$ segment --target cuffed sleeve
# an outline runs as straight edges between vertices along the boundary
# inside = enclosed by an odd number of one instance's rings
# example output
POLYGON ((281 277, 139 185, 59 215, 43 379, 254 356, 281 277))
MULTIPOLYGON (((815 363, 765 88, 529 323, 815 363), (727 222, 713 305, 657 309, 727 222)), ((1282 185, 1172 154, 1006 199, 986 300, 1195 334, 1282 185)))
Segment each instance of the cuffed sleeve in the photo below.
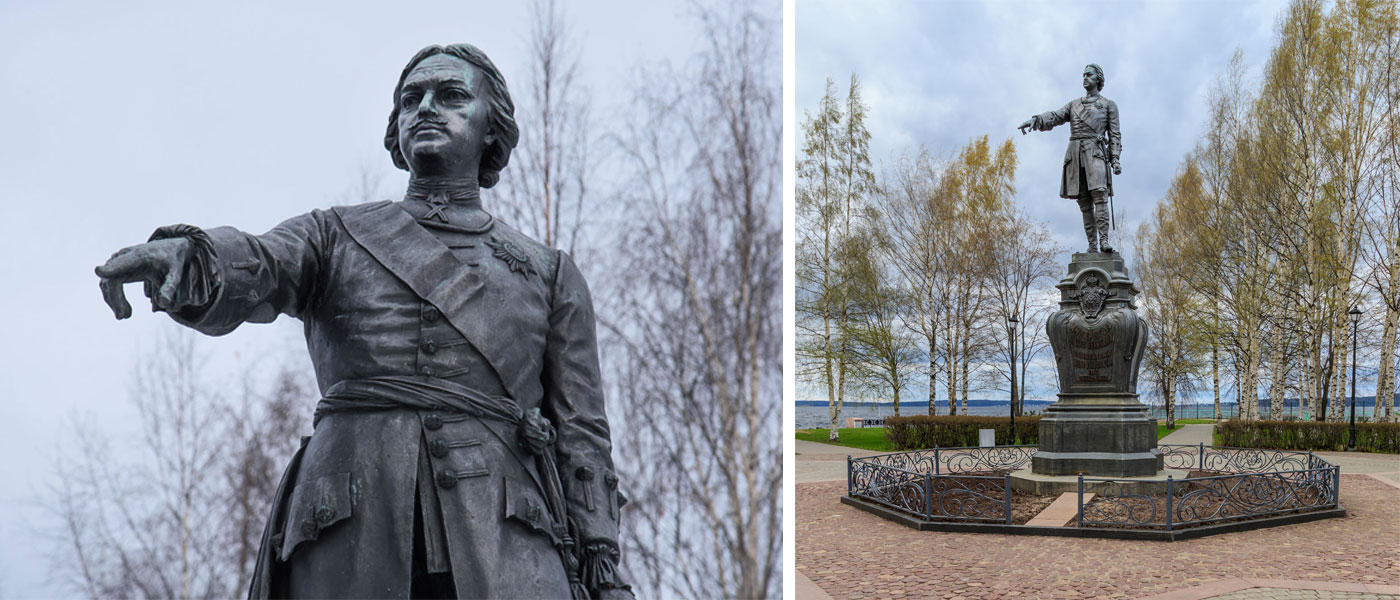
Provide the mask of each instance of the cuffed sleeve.
POLYGON ((609 426, 606 418, 597 346, 595 318, 587 284, 569 255, 560 252, 552 293, 550 324, 543 374, 545 411, 557 428, 556 452, 569 520, 577 526, 579 540, 584 546, 580 577, 594 589, 588 578, 592 577, 595 583, 620 588, 625 586, 616 578, 619 497, 612 459, 609 426), (602 553, 586 551, 594 547, 612 549, 602 553))
MULTIPOLYGON (((213 302, 222 286, 222 282, 217 264, 217 254, 209 235, 203 230, 192 225, 178 224, 158 228, 147 241, 182 238, 190 242, 190 254, 181 270, 181 284, 176 291, 174 305, 180 307, 170 313, 179 320, 197 320, 213 302)), ((151 283, 147 283, 146 296, 152 297, 151 283)))
POLYGON ((186 307, 169 313, 175 321, 210 335, 221 335, 231 332, 244 322, 264 323, 273 321, 280 313, 298 317, 310 304, 316 293, 327 242, 326 213, 315 211, 285 221, 260 237, 228 227, 205 230, 185 224, 159 228, 151 239, 183 237, 193 241, 192 255, 186 263, 181 293, 186 307))
POLYGON ((601 597, 603 590, 625 590, 630 593, 630 585, 623 583, 617 571, 617 564, 620 558, 620 553, 616 545, 604 542, 587 543, 583 549, 580 570, 580 579, 593 598, 601 597))

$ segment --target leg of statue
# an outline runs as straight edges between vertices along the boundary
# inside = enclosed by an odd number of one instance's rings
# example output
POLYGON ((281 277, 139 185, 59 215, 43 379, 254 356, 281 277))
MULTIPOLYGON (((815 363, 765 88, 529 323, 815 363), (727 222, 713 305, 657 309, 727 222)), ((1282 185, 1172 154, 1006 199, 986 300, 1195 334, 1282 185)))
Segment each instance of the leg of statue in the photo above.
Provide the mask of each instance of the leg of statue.
POLYGON ((1093 190, 1091 193, 1093 197, 1094 219, 1098 237, 1100 241, 1099 246, 1102 252, 1113 252, 1109 240, 1110 217, 1108 213, 1107 190, 1093 190))
POLYGON ((1093 200, 1089 192, 1086 191, 1081 193, 1077 200, 1082 214, 1084 227, 1088 243, 1088 248, 1087 252, 1098 252, 1097 229, 1094 212, 1094 205, 1093 200))

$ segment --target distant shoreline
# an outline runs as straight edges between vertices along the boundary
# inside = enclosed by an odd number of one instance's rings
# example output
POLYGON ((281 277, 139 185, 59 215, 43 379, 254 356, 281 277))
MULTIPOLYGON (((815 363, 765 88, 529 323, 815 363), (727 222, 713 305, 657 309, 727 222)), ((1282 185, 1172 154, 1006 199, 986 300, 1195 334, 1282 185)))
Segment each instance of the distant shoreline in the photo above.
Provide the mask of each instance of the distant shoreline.
MULTIPOLYGON (((894 402, 864 402, 845 400, 844 406, 893 408, 894 402)), ((967 406, 1006 406, 1010 403, 1006 400, 972 399, 967 401, 967 406)), ((828 400, 795 400, 794 406, 828 406, 828 400)), ((1201 402, 1178 402, 1174 405, 1179 409, 1183 407, 1214 406, 1213 401, 1201 402)), ((1047 406, 1055 402, 1051 400, 1025 400, 1024 404, 1026 408, 1047 406)), ((1357 407, 1374 407, 1375 398, 1357 396, 1356 401, 1357 407)), ((900 408, 926 408, 929 402, 899 402, 900 408)), ((1287 399, 1284 403, 1286 407, 1298 407, 1297 399, 1287 399)), ((1260 408, 1270 407, 1270 401, 1266 398, 1260 398, 1260 408)), ((1221 401, 1221 407, 1234 407, 1237 403, 1221 401)), ((1144 401, 1147 406, 1160 409, 1160 405, 1144 401)), ((940 401, 935 403, 937 407, 947 407, 947 402, 940 401)), ((1351 398, 1347 397, 1341 401, 1349 407, 1351 398)), ((1396 403, 1391 406, 1400 406, 1400 394, 1397 394, 1396 403)))

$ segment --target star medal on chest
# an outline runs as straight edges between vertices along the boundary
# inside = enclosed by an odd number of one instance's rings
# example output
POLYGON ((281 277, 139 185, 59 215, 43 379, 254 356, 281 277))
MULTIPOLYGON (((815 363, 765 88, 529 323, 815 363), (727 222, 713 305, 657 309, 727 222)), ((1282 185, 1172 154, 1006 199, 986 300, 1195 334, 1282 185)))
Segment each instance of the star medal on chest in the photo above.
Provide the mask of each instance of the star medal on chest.
POLYGON ((492 250, 493 257, 503 260, 513 272, 518 272, 527 277, 536 272, 524 250, 510 241, 492 236, 486 243, 492 250))

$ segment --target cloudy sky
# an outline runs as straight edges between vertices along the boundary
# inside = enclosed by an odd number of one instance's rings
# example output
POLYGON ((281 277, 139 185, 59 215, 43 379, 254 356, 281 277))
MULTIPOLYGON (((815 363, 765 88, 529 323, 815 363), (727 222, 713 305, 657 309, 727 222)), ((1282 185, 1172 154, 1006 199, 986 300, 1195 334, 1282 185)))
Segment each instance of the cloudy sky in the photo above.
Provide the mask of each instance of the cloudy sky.
MULTIPOLYGON (((1134 231, 1165 194, 1175 169, 1203 131, 1208 90, 1224 71, 1236 47, 1242 49, 1251 74, 1257 74, 1275 42, 1275 24, 1287 2, 1233 0, 1229 2, 968 2, 797 0, 795 19, 795 102, 798 122, 817 107, 829 76, 844 95, 852 73, 860 79, 867 105, 873 160, 878 166, 922 145, 937 155, 951 155, 974 137, 988 134, 994 145, 1013 138, 1019 158, 1016 201, 1034 218, 1047 224, 1061 246, 1081 252, 1086 242, 1076 202, 1058 197, 1060 172, 1069 126, 1022 136, 1015 127, 1034 114, 1058 108, 1083 94, 1080 75, 1085 64, 1098 63, 1107 72, 1103 95, 1117 103, 1121 113, 1123 175, 1115 177, 1116 206, 1124 233, 1134 231)), ((1053 400, 1053 380, 1038 395, 1053 400)))
MULTIPOLYGON (((53 453, 72 451, 64 418, 78 412, 98 421, 123 447, 134 448, 132 409, 125 399, 135 354, 156 344, 161 330, 173 327, 165 316, 142 311, 139 286, 127 286, 137 314, 118 323, 102 301, 92 269, 119 248, 144 241, 155 227, 167 224, 230 225, 258 233, 293 215, 330 205, 351 189, 362 165, 382 174, 385 196, 400 194, 407 176, 393 169, 381 143, 394 83, 405 62, 423 45, 467 41, 490 54, 518 95, 525 86, 526 2, 417 2, 401 12, 366 3, 5 2, 0 2, 0 107, 7 143, 0 145, 0 330, 0 393, 5 410, 0 431, 0 597, 52 596, 39 533, 46 525, 42 492, 53 453)), ((570 13, 582 47, 581 74, 598 111, 623 100, 632 68, 640 59, 684 61, 699 40, 685 3, 627 0, 597 3, 570 13)), ((305 355, 298 322, 285 319, 271 325, 253 326, 202 343, 216 374, 305 355)))

